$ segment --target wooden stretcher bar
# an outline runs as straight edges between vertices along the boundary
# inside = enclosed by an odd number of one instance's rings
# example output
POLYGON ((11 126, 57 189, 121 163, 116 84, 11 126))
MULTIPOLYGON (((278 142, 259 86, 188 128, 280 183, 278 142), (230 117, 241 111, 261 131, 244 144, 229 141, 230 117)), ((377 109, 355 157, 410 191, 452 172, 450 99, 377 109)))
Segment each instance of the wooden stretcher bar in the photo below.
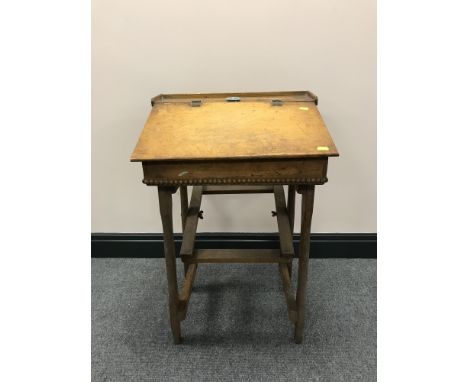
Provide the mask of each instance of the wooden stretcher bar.
POLYGON ((195 263, 197 264, 202 263, 287 263, 288 259, 281 256, 280 250, 274 249, 199 249, 195 251, 195 255, 191 257, 187 257, 185 261, 190 264, 195 263))

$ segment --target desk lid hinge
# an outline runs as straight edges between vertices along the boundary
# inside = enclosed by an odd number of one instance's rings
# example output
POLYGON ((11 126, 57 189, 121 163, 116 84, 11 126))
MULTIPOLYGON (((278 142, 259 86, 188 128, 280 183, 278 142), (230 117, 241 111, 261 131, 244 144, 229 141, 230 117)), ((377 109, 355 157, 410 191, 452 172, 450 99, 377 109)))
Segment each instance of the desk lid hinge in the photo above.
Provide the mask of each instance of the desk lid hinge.
POLYGON ((283 101, 280 99, 272 99, 271 101, 271 105, 274 106, 281 106, 283 105, 283 101))

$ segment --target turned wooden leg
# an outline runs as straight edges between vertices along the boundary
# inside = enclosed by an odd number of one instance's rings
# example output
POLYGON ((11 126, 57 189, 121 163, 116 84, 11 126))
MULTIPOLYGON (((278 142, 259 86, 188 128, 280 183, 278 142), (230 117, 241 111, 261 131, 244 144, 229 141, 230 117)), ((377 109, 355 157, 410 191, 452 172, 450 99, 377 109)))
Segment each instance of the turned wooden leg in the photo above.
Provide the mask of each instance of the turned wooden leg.
MULTIPOLYGON (((183 232, 185 228, 186 220, 188 209, 188 203, 187 186, 181 186, 180 189, 180 196, 181 210, 182 228, 182 232, 183 232)), ((184 273, 186 276, 188 269, 188 264, 184 262, 183 264, 184 266, 184 273)))
POLYGON ((295 324, 295 343, 302 343, 303 335, 306 301, 307 289, 307 281, 309 257, 310 241, 311 221, 313 209, 314 195, 315 186, 308 186, 299 187, 298 192, 302 194, 301 228, 299 252, 298 280, 296 296, 297 312, 297 320, 295 324))
POLYGON ((164 248, 165 254, 166 270, 168 286, 170 321, 174 343, 177 344, 181 342, 181 335, 180 322, 177 317, 177 311, 179 304, 178 286, 177 283, 176 266, 175 247, 173 233, 172 208, 172 194, 176 191, 170 187, 158 187, 160 212, 162 221, 164 237, 164 248))
MULTIPOLYGON (((291 233, 293 236, 294 232, 294 227, 295 209, 295 205, 296 187, 292 185, 288 185, 288 195, 287 208, 289 221, 291 229, 291 233)), ((292 265, 293 259, 291 259, 290 263, 287 264, 289 274, 290 279, 292 275, 292 265)))

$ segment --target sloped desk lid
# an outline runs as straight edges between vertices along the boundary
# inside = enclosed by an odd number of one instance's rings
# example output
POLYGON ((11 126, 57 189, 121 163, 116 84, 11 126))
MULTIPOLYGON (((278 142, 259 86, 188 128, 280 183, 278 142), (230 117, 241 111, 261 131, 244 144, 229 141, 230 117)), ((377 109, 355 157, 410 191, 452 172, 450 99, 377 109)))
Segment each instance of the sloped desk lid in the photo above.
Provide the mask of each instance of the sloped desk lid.
POLYGON ((292 92, 195 94, 160 95, 152 99, 152 109, 137 144, 131 157, 131 161, 213 160, 222 159, 241 159, 323 157, 338 156, 338 152, 319 112, 316 105, 317 99, 312 93, 305 91, 292 92))

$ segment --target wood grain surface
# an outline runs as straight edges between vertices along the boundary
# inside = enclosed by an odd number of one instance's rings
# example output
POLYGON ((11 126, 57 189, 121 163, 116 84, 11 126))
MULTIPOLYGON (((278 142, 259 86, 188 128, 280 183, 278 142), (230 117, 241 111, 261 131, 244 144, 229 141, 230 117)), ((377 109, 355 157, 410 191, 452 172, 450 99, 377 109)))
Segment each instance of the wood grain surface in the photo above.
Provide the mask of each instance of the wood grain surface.
POLYGON ((132 161, 208 160, 219 159, 321 157, 337 156, 338 152, 317 108, 313 97, 292 92, 289 96, 285 93, 267 93, 263 96, 259 93, 254 93, 250 96, 244 93, 240 102, 226 102, 225 97, 236 94, 225 93, 218 97, 214 95, 200 95, 160 96, 153 99, 154 106, 148 118, 131 158, 132 161), (283 106, 272 106, 271 99, 283 99, 283 106), (201 106, 191 107, 191 100, 202 100, 201 106))

